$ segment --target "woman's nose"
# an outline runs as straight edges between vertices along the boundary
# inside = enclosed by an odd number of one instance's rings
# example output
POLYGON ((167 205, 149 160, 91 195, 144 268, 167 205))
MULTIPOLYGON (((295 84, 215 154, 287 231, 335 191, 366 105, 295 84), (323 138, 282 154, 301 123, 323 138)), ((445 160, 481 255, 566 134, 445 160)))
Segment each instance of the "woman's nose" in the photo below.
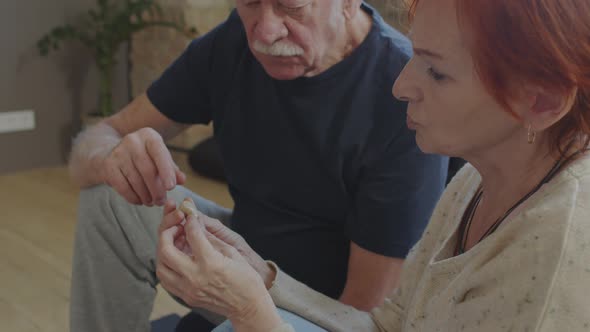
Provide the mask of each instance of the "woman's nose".
POLYGON ((416 84, 416 80, 411 77, 410 69, 406 64, 406 66, 399 75, 396 80, 392 88, 392 93, 395 98, 402 101, 409 102, 415 102, 421 100, 421 93, 419 89, 416 84))

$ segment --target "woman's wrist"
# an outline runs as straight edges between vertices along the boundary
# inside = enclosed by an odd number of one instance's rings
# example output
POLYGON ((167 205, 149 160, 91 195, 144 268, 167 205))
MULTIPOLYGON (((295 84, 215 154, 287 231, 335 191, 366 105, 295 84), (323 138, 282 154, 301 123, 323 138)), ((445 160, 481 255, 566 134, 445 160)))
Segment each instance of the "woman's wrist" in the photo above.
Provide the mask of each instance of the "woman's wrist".
POLYGON ((271 332, 282 326, 284 324, 269 294, 266 291, 263 296, 261 296, 245 311, 233 317, 228 317, 232 323, 233 327, 236 332, 265 331, 271 332))
POLYGON ((261 258, 257 259, 254 268, 260 276, 267 290, 269 290, 272 286, 278 273, 276 265, 274 263, 265 261, 261 258))

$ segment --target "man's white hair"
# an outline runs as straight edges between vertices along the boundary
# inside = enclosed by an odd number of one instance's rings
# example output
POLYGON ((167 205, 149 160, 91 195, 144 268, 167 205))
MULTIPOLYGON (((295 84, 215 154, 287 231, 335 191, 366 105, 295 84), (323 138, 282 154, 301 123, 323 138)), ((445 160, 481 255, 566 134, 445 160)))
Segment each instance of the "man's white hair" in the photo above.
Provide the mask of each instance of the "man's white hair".
POLYGON ((260 40, 255 40, 253 44, 254 50, 258 52, 266 55, 277 56, 285 56, 283 57, 292 56, 298 56, 304 54, 304 50, 299 46, 293 43, 284 40, 280 40, 270 45, 265 44, 259 41, 260 40))

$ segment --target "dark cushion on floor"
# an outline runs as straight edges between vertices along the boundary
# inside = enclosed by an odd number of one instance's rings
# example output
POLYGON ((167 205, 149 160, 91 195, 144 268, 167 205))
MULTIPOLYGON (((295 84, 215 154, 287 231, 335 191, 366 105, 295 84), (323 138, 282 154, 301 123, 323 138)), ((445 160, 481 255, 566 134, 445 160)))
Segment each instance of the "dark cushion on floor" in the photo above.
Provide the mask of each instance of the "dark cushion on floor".
POLYGON ((151 332, 169 332, 174 331, 175 327, 181 319, 180 315, 174 314, 169 314, 171 315, 164 316, 158 319, 151 321, 151 332))
POLYGON ((205 319, 201 316, 193 312, 190 312, 181 319, 176 327, 175 332, 209 332, 215 328, 216 326, 205 319))

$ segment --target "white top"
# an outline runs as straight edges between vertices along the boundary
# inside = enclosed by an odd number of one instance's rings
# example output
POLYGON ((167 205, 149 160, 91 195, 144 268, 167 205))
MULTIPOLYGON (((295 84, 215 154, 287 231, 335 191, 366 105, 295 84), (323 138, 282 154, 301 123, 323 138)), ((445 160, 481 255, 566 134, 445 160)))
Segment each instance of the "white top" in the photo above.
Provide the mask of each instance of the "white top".
POLYGON ((314 291, 279 271, 270 292, 277 306, 293 312, 331 331, 555 331, 590 331, 590 158, 585 156, 571 164, 541 188, 508 217, 494 233, 463 254, 453 257, 458 228, 463 214, 481 181, 478 172, 470 165, 465 166, 453 180, 441 198, 421 239, 408 254, 401 277, 400 285, 386 300, 384 304, 369 313, 361 312, 314 291))

